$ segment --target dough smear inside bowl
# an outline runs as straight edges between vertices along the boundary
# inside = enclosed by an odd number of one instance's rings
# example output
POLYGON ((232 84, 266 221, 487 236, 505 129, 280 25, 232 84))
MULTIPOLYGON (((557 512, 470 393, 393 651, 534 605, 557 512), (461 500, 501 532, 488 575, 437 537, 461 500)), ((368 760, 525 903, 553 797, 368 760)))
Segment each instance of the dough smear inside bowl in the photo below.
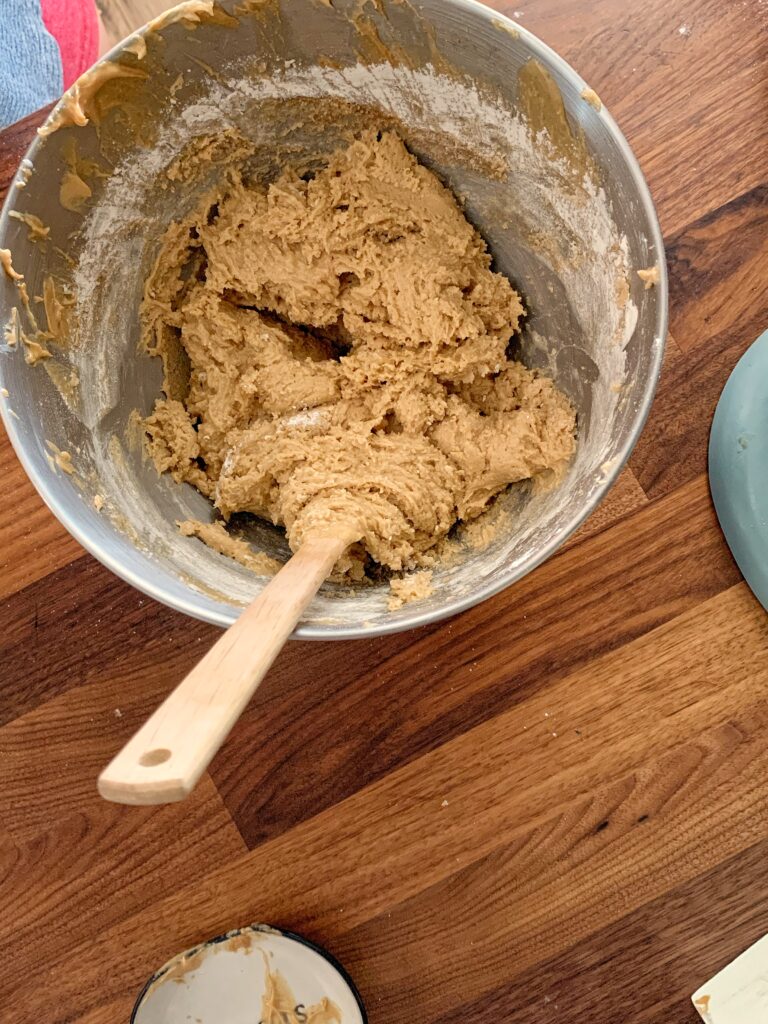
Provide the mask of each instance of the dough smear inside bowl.
MULTIPOLYGON (((270 184, 249 184, 235 171, 184 221, 170 226, 147 286, 142 311, 145 347, 165 360, 164 393, 144 425, 155 464, 209 496, 225 518, 248 512, 285 527, 294 550, 307 532, 359 522, 363 539, 341 560, 336 575, 363 581, 367 559, 392 571, 434 565, 453 525, 475 519, 508 484, 560 471, 574 453, 575 413, 569 401, 549 379, 507 355, 523 309, 510 281, 492 270, 485 243, 463 215, 453 195, 409 153, 395 133, 369 130, 304 179, 289 168, 270 184)), ((182 527, 205 540, 207 530, 187 520, 182 527)))
POLYGON ((448 0, 362 5, 356 2, 192 0, 111 54, 56 109, 23 166, 0 221, 0 242, 15 276, 0 275, 6 341, 0 361, 7 429, 37 488, 75 537, 116 573, 175 609, 224 625, 231 622, 314 525, 359 517, 364 533, 308 610, 297 635, 317 638, 379 634, 447 616, 508 586, 552 553, 599 502, 632 448, 649 405, 661 359, 666 321, 666 286, 658 223, 633 155, 605 110, 581 97, 586 83, 525 30, 503 31, 494 12, 448 0))

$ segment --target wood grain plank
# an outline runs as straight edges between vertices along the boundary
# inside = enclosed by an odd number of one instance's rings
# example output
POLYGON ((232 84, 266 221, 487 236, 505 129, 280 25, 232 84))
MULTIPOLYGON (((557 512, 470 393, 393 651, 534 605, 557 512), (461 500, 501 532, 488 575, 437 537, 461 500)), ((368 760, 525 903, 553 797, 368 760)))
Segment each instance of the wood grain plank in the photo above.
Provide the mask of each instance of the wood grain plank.
MULTIPOLYGON (((456 973, 462 984, 440 988, 443 967, 439 951, 465 925, 486 955, 496 940, 518 927, 523 952, 506 950, 505 971, 523 971, 534 955, 545 958, 572 944, 575 929, 600 926, 654 897, 653 886, 669 879, 675 885, 763 837, 768 808, 762 781, 767 755, 759 703, 768 690, 765 616, 742 584, 559 682, 553 689, 464 735, 269 843, 213 871, 202 881, 158 901, 92 939, 75 978, 70 955, 50 965, 46 987, 27 984, 7 996, 23 1020, 42 1014, 52 1024, 82 1018, 104 1006, 122 1018, 143 978, 173 952, 248 919, 264 919, 303 931, 345 955, 377 1007, 377 994, 390 998, 393 947, 414 955, 414 972, 401 980, 408 989, 428 959, 427 975, 444 1000, 418 990, 419 1003, 409 1009, 421 1019, 480 994, 465 975, 477 966, 468 957, 456 973), (546 708, 562 716, 558 738, 545 742, 546 708), (103 964, 110 964, 108 986, 103 983, 103 964), (395 947, 370 934, 378 929, 395 947), (499 911, 486 916, 495 900, 499 911)), ((500 972, 487 991, 513 975, 500 972)), ((483 966, 477 981, 487 987, 488 971, 483 966)))
POLYGON ((768 841, 764 840, 650 902, 606 928, 601 929, 557 957, 537 965, 486 996, 440 1016, 438 1024, 485 1024, 489 1021, 513 1020, 517 1024, 558 1024, 562 1020, 617 1021, 627 1024, 678 1024, 699 1021, 690 1003, 690 994, 764 934, 768 908, 768 889, 765 878, 768 841))
POLYGON ((713 338, 729 333, 735 342, 746 344, 764 330, 768 320, 768 289, 766 285, 768 258, 768 185, 764 184, 742 195, 697 221, 668 239, 666 247, 670 288, 670 329, 681 349, 687 352, 699 347, 709 345, 713 338))
POLYGON ((742 0, 724 5, 717 0, 645 0, 640 18, 637 7, 618 0, 598 0, 588 5, 581 0, 532 0, 524 4, 497 5, 512 17, 516 9, 523 9, 518 21, 560 52, 596 90, 626 135, 648 179, 665 235, 671 233, 765 181, 764 161, 755 155, 768 153, 768 121, 765 117, 765 83, 768 65, 768 12, 760 0, 742 0))
POLYGON ((14 496, 12 513, 0 517, 0 599, 43 577, 83 555, 83 550, 45 506, 17 459, 3 428, 0 423, 0 475, 8 492, 14 496))
POLYGON ((726 331, 672 363, 660 382, 656 399, 644 431, 631 456, 630 466, 646 494, 653 499, 669 494, 706 473, 708 441, 713 415, 722 390, 733 368, 750 343, 734 337, 731 331, 726 331))
POLYGON ((601 503, 579 529, 569 539, 564 547, 570 546, 606 529, 647 504, 648 499, 631 469, 626 467, 601 503))
MULTIPOLYGON (((187 804, 150 809, 130 809, 107 803, 98 797, 91 777, 89 795, 70 802, 66 786, 55 785, 59 806, 51 809, 51 821, 35 836, 18 845, 16 856, 3 859, 0 879, 4 912, 0 924, 0 954, 4 967, 0 981, 0 1007, 4 1006, 4 992, 28 982, 31 965, 18 949, 35 950, 43 963, 75 944, 89 942, 94 935, 116 924, 146 905, 148 897, 160 899, 202 879, 213 865, 242 855, 244 844, 209 777, 205 776, 187 804), (63 809, 77 804, 77 811, 62 818, 63 809)), ((77 773, 75 761, 63 764, 56 756, 49 772, 39 772, 36 786, 27 786, 29 803, 58 776, 71 779, 77 773)))
POLYGON ((655 499, 668 494, 706 473, 709 435, 713 416, 723 388, 735 365, 758 335, 750 330, 743 335, 728 327, 721 333, 711 337, 703 344, 668 362, 659 384, 656 398, 644 430, 633 451, 629 465, 648 498, 655 499))
POLYGON ((5 631, 0 639, 0 653, 4 666, 4 684, 0 691, 0 724, 8 722, 82 683, 94 681, 111 688, 114 708, 123 705, 122 693, 143 692, 148 701, 156 700, 174 684, 217 636, 219 631, 174 612, 133 589, 86 555, 9 598, 3 606, 5 631))
MULTIPOLYGON (((125 731, 124 718, 134 723, 145 719, 156 703, 157 698, 151 672, 121 671, 117 666, 108 672, 102 665, 100 674, 87 685, 77 685, 59 696, 48 700, 33 711, 4 725, 0 732, 0 788, 4 800, 3 827, 18 844, 56 827, 58 822, 77 814, 93 814, 103 805, 94 785, 98 773, 121 743, 125 731)), ((122 812, 139 823, 144 820, 142 813, 122 812)))
MULTIPOLYGON (((12 596, 4 605, 4 632, 0 640, 0 655, 6 668, 0 694, 0 724, 14 720, 79 684, 94 683, 106 686, 123 715, 114 738, 115 750, 135 731, 151 707, 180 680, 220 634, 218 629, 191 619, 145 597, 87 556, 12 596), (121 695, 140 695, 147 705, 135 706, 121 695)), ((307 667, 318 681, 334 678, 340 686, 353 686, 362 660, 373 670, 382 661, 441 628, 437 625, 402 634, 347 643, 288 643, 257 693, 260 708, 275 700, 286 701, 296 692, 307 696, 307 667)))
POLYGON ((312 684, 280 699, 281 662, 272 670, 274 701, 264 708, 257 697, 234 729, 230 742, 250 768, 246 776, 231 758, 214 761, 211 772, 246 840, 252 847, 330 805, 399 766, 498 713, 531 697, 540 687, 683 612, 741 579, 716 525, 705 479, 700 479, 563 552, 505 592, 443 625, 432 635, 419 638, 371 668, 348 647, 339 660, 351 659, 356 667, 355 684, 313 671, 311 650, 301 668, 312 684))
POLYGON ((24 981, 30 970, 19 948, 36 949, 43 959, 106 928, 146 905, 148 896, 158 898, 203 877, 213 864, 240 856, 246 846, 208 775, 187 802, 158 808, 125 808, 103 801, 96 792, 95 777, 121 741, 123 718, 145 718, 155 697, 151 685, 127 675, 106 676, 102 668, 101 678, 87 686, 76 686, 0 729, 0 790, 3 794, 3 828, 15 849, 0 855, 0 889, 5 912, 0 923, 0 957, 5 965, 0 982, 0 1007, 7 987, 24 981))
MULTIPOLYGON (((335 944, 336 951, 358 982, 371 1012, 371 1024, 435 1020, 447 1006, 478 998, 496 989, 499 983, 581 941, 603 925, 620 918, 766 837, 768 806, 762 781, 768 765, 768 749, 763 732, 768 724, 768 702, 764 702, 696 734, 677 748, 594 790, 590 798, 555 815, 549 821, 417 897, 352 931, 335 944)), ((612 1019, 603 1011, 599 1019, 612 1019)))
POLYGON ((676 349, 668 354, 650 417, 630 459, 630 466, 646 495, 655 499, 705 472, 709 431, 716 404, 729 375, 738 360, 768 323, 768 187, 761 185, 687 227, 668 241, 667 250, 670 283, 671 331, 676 349))

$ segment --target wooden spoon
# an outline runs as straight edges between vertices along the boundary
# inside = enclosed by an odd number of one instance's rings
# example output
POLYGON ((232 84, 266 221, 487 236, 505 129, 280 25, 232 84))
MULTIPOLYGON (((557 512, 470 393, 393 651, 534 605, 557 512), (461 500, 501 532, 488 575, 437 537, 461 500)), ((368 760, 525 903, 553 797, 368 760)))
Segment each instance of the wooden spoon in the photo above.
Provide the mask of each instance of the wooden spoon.
POLYGON ((181 800, 190 793, 240 715, 311 600, 347 547, 361 537, 359 528, 309 536, 294 555, 102 772, 97 782, 101 796, 114 802, 136 805, 158 804, 181 800))

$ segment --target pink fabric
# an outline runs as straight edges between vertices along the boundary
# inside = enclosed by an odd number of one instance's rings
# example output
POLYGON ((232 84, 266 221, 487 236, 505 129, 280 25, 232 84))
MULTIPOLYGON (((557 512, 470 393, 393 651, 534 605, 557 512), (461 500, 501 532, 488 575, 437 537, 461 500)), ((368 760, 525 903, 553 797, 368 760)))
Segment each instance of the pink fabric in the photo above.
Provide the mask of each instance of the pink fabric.
POLYGON ((94 0, 40 0, 43 19, 47 29, 57 41, 62 59, 64 86, 65 90, 99 58, 99 26, 98 15, 94 0))

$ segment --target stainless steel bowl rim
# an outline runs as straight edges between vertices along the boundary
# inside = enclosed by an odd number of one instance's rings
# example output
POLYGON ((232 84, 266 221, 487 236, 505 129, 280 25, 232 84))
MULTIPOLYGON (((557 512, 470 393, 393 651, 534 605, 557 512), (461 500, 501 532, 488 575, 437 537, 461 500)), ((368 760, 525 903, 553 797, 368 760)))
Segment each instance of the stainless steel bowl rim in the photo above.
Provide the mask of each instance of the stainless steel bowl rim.
MULTIPOLYGON (((649 246, 655 254, 659 271, 655 349, 645 391, 634 426, 601 484, 581 511, 542 549, 519 561, 497 579, 465 597, 448 601, 439 609, 420 611, 415 604, 410 615, 372 629, 364 623, 351 627, 334 627, 332 631, 319 627, 299 624, 293 634, 294 639, 350 639, 390 634, 435 623, 473 607, 516 582, 551 556, 598 506, 623 469, 648 418, 661 369, 668 326, 668 286, 663 237, 649 189, 637 159, 623 134, 604 105, 600 113, 628 168, 650 230, 649 246)), ((50 510, 80 545, 109 570, 145 595, 191 617, 223 627, 231 625, 240 613, 233 605, 232 614, 205 612, 191 598, 182 600, 127 568, 95 540, 58 502, 47 477, 37 471, 31 459, 27 457, 15 420, 0 402, 0 415, 17 456, 27 475, 50 510)), ((450 0, 452 5, 472 12, 490 22, 502 22, 519 33, 534 54, 569 78, 580 91, 588 85, 563 58, 520 23, 493 10, 477 0, 450 0)), ((13 204, 13 188, 9 188, 0 218, 0 225, 5 224, 13 204)), ((43 140, 37 137, 24 156, 32 161, 43 140)), ((123 48, 120 42, 104 59, 117 56, 123 48)), ((2 366, 0 361, 0 384, 2 380, 2 366)))

